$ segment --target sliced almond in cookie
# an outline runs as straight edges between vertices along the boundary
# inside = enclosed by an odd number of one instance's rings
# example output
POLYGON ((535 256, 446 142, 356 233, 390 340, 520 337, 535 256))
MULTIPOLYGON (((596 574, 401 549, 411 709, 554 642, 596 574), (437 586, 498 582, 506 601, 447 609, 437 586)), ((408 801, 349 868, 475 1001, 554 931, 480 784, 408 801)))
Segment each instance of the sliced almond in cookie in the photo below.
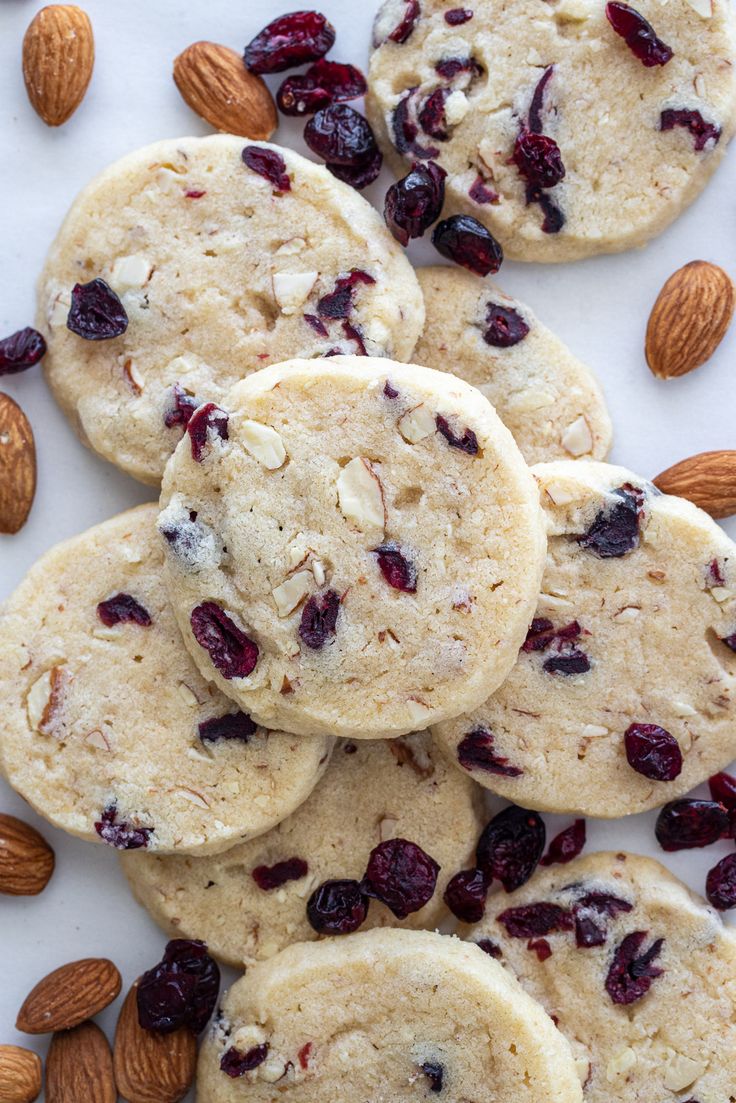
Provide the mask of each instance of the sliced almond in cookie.
POLYGON ((436 431, 436 423, 435 416, 426 405, 421 404, 402 415, 398 422, 398 428, 403 438, 409 443, 414 444, 432 434, 436 431))
POLYGON ((271 427, 252 420, 248 420, 243 423, 241 434, 242 441, 249 453, 269 470, 276 470, 282 466, 286 458, 286 451, 281 437, 278 432, 271 427))
POLYGON ((310 592, 314 583, 314 576, 311 571, 300 571, 285 580, 282 584, 273 590, 272 594, 280 617, 288 616, 306 597, 310 592))
POLYGON ((366 459, 356 456, 342 470, 337 481, 338 498, 341 511, 345 517, 363 531, 373 528, 384 530, 386 521, 384 497, 382 485, 373 465, 366 459))

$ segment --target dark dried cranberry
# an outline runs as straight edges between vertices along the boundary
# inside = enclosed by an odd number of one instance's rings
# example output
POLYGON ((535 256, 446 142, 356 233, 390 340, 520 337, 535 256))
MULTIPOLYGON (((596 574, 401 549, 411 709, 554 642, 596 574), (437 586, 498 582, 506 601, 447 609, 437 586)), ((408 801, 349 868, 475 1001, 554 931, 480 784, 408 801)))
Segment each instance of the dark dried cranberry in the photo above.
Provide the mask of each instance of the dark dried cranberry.
POLYGON ((521 649, 524 652, 545 651, 552 643, 563 644, 577 640, 580 636, 582 631, 579 622, 574 621, 567 625, 560 628, 555 628, 552 621, 547 618, 534 618, 521 649))
POLYGON ((279 108, 286 116, 300 116, 311 115, 333 103, 347 101, 363 96, 367 88, 365 78, 359 69, 351 65, 321 59, 303 74, 289 77, 281 84, 276 97, 279 108))
POLYGON ((97 604, 97 614, 102 623, 108 627, 112 627, 120 623, 133 623, 143 627, 151 626, 152 622, 150 614, 134 597, 126 593, 119 593, 97 604))
POLYGON ((188 421, 187 428, 191 443, 192 455, 196 462, 202 462, 206 451, 213 439, 218 438, 224 440, 229 440, 228 414, 215 404, 210 402, 200 406, 188 421))
POLYGON ((374 158, 377 147, 372 129, 366 118, 347 104, 339 103, 320 110, 310 119, 305 128, 304 137, 307 144, 312 151, 332 165, 344 165, 350 167, 362 165, 374 158))
POLYGON ((531 99, 527 117, 527 130, 534 134, 541 134, 543 130, 542 113, 544 106, 544 98, 547 86, 554 73, 554 66, 548 66, 537 83, 531 99))
POLYGON ((310 326, 313 329, 321 336, 327 338, 329 334, 327 329, 322 321, 317 316, 309 314, 303 314, 304 319, 310 326))
POLYGON ((566 172, 558 145, 553 139, 543 134, 534 133, 528 130, 522 130, 516 140, 512 157, 521 175, 531 185, 537 188, 547 189, 555 187, 565 176, 566 172))
POLYGON ((275 194, 279 195, 291 191, 291 180, 287 172, 285 160, 282 155, 275 150, 251 145, 244 148, 241 155, 244 163, 251 170, 267 180, 271 184, 275 194))
POLYGON ((708 873, 706 881, 706 892, 707 898, 711 905, 719 910, 728 910, 736 906, 736 854, 729 854, 724 858, 708 873))
POLYGON ((519 313, 512 308, 503 307, 498 304, 491 302, 487 306, 486 319, 487 327, 483 335, 484 341, 492 347, 506 348, 514 346, 524 340, 530 331, 529 326, 519 313))
POLYGON ((566 864, 578 856, 582 851, 586 842, 586 823, 584 819, 576 819, 574 823, 555 836, 549 846, 547 853, 541 860, 541 865, 548 866, 555 864, 566 864))
POLYGON ((474 431, 466 427, 462 432, 462 436, 455 432, 451 426, 447 418, 441 415, 437 415, 435 419, 437 430, 445 439, 451 447, 471 455, 476 455, 480 452, 477 437, 474 431))
MULTIPOLYGON (((367 356, 367 351, 363 337, 363 333, 359 328, 354 326, 347 321, 343 321, 342 325, 343 331, 347 339, 353 341, 356 347, 354 355, 367 356)), ((335 354, 339 355, 339 351, 335 354)))
POLYGON ((354 309, 354 296, 356 287, 361 284, 370 286, 375 284, 375 279, 367 273, 358 269, 352 269, 348 275, 337 279, 334 290, 320 299, 317 305, 317 310, 320 318, 337 319, 347 319, 354 309))
POLYGON ((473 57, 451 57, 442 59, 436 63, 435 68, 436 73, 444 79, 450 81, 462 73, 470 73, 471 77, 482 75, 483 69, 473 57))
POLYGON ((660 131, 667 131, 680 127, 687 129, 693 138, 694 149, 699 152, 704 150, 711 141, 715 147, 721 139, 722 130, 716 124, 706 121, 698 110, 678 109, 667 109, 661 112, 660 121, 660 131))
POLYGON ((546 840, 546 829, 540 816, 535 812, 511 805, 496 815, 482 832, 476 850, 477 866, 483 870, 489 883, 495 879, 499 879, 508 893, 517 889, 530 878, 543 854, 546 840))
POLYGON ((694 799, 683 799, 667 803, 658 814, 655 830, 656 837, 662 849, 668 852, 708 846, 717 841, 730 831, 730 818, 724 806, 714 801, 694 799))
POLYGON ((732 651, 736 652, 736 633, 733 633, 728 636, 721 638, 721 642, 725 644, 732 651))
POLYGON ((724 772, 715 775, 709 779, 709 786, 711 795, 714 801, 720 802, 731 813, 736 813, 736 777, 724 772))
POLYGON ((146 848, 154 828, 136 827, 124 821, 119 821, 117 817, 117 808, 115 804, 111 804, 102 811, 99 821, 95 822, 95 831, 102 841, 120 850, 130 850, 146 848))
POLYGON ((527 189, 526 200, 527 204, 536 203, 540 206, 544 215, 544 219, 541 228, 544 233, 551 234, 560 233, 566 222, 566 217, 562 211, 551 198, 540 189, 530 185, 527 189))
POLYGON ((38 331, 30 327, 26 327, 5 338, 0 340, 0 376, 22 372, 39 362, 45 354, 47 348, 45 339, 38 331))
POLYGON ((497 202, 499 198, 498 193, 491 189, 479 174, 469 190, 469 197, 476 203, 480 205, 485 205, 497 202))
POLYGON ((431 898, 434 892, 440 867, 436 861, 417 845, 405 839, 395 838, 381 843, 372 850, 361 887, 365 895, 377 899, 386 905, 398 919, 402 919, 423 907, 431 898))
POLYGON ((67 327, 70 331, 87 340, 95 341, 113 339, 123 334, 128 326, 128 316, 118 295, 99 277, 84 285, 76 284, 72 291, 70 308, 67 320, 67 327))
POLYGON ((603 945, 607 940, 607 928, 605 922, 606 917, 615 917, 621 913, 630 913, 633 909, 633 904, 607 893, 594 892, 584 895, 574 906, 573 911, 575 922, 576 943, 579 948, 588 948, 603 945))
POLYGON ((639 547, 641 505, 637 496, 629 490, 622 487, 613 491, 614 501, 599 512, 587 532, 578 538, 578 543, 583 547, 592 551, 601 558, 621 557, 639 547))
POLYGON ((418 116, 419 125, 426 134, 439 141, 447 141, 450 136, 447 120, 445 114, 445 103, 451 91, 446 88, 440 88, 432 92, 425 102, 418 116))
POLYGON ((369 901, 363 893, 360 883, 354 879, 325 881, 312 894, 307 905, 307 918, 313 929, 321 934, 341 935, 354 932, 361 926, 367 916, 369 901))
POLYGON ((392 30, 379 39, 374 36, 374 46, 378 46, 387 40, 400 44, 406 42, 412 33, 421 13, 419 0, 391 0, 390 5, 384 5, 379 14, 379 20, 387 19, 394 14, 397 20, 392 30))
POLYGON ((552 955, 552 949, 549 943, 546 939, 541 938, 539 939, 530 939, 527 943, 527 949, 536 953, 537 958, 542 963, 549 959, 552 955))
POLYGON ((485 276, 498 272, 503 260, 503 251, 501 246, 484 226, 470 215, 455 215, 438 224, 433 234, 433 244, 440 254, 479 276, 485 276))
POLYGON ((161 962, 142 976, 137 989, 137 1004, 139 1023, 144 1029, 166 1034, 185 1026, 198 1035, 204 1029, 214 1010, 220 988, 220 971, 216 963, 208 953, 206 943, 196 940, 177 939, 168 942, 161 962))
POLYGON ((421 1067, 422 1071, 427 1078, 431 1092, 436 1093, 441 1092, 443 1088, 444 1068, 441 1064, 433 1062, 424 1062, 421 1067))
POLYGON ((260 1066, 266 1059, 270 1048, 268 1043, 261 1043, 244 1053, 235 1047, 231 1047, 224 1052, 220 1061, 220 1069, 233 1079, 241 1077, 260 1066))
POLYGON ((573 918, 571 912, 553 903, 541 902, 507 909, 498 916, 498 920, 506 929, 508 935, 513 938, 524 939, 547 935, 554 932, 573 930, 573 918))
POLYGON ((681 772, 683 764, 682 752, 677 741, 669 732, 655 724, 647 724, 633 723, 625 733, 624 738, 627 761, 635 771, 652 780, 667 782, 676 779, 681 772))
POLYGON ((482 939, 475 943, 481 950, 489 956, 495 959, 500 959, 502 956, 502 951, 500 946, 489 939, 482 939))
POLYGON ((272 866, 261 865, 253 869, 252 876, 259 888, 264 891, 270 891, 280 887, 285 883, 305 877, 308 872, 308 863, 300 858, 290 858, 277 863, 272 866))
POLYGON ((226 714, 219 717, 214 717, 198 725, 199 738, 204 743, 225 740, 234 740, 247 743, 252 735, 257 731, 257 725, 245 712, 240 711, 226 714))
POLYGON ((419 160, 429 160, 435 158, 439 155, 439 150, 433 146, 423 146, 416 141, 419 129, 417 124, 412 117, 412 112, 415 106, 416 88, 408 89, 406 94, 398 103, 393 113, 392 122, 393 143, 398 152, 402 154, 411 154, 419 160))
POLYGON ((357 166, 350 166, 329 164, 325 166, 336 178, 357 190, 362 190, 374 182, 380 174, 383 162, 383 155, 377 147, 375 154, 371 160, 357 166))
POLYGON ((393 235, 405 247, 410 239, 421 237, 432 224, 440 217, 445 197, 445 170, 431 160, 426 164, 415 162, 407 175, 390 187, 386 195, 384 214, 386 223, 393 235))
POLYGON ((493 774, 514 778, 522 776, 523 770, 516 766, 511 765, 507 759, 497 754, 494 749, 495 739, 491 732, 482 728, 476 728, 465 735, 458 746, 457 755, 460 765, 468 771, 479 770, 493 774))
POLYGON ((621 1005, 630 1005, 644 996, 649 990, 653 980, 662 975, 663 970, 652 963, 660 955, 665 939, 657 939, 643 954, 639 953, 648 936, 648 932, 636 931, 626 936, 617 948, 605 982, 605 988, 614 1004, 621 1005))
POLYGON ((280 72, 319 59, 331 49, 336 37, 334 28, 321 13, 313 11, 297 11, 277 18, 270 23, 245 47, 244 60, 246 67, 252 72, 261 74, 280 72))
POLYGON ((461 871, 450 880, 445 890, 443 898, 445 903, 451 912, 459 919, 467 923, 477 923, 483 918, 488 888, 484 874, 479 868, 465 871, 461 871))
POLYGON ((406 593, 416 593, 417 587, 417 571, 415 566, 403 553, 398 545, 394 543, 388 543, 374 550, 373 554, 377 554, 379 567, 386 582, 393 588, 406 593))
POLYGON ((650 23, 637 11, 628 5, 617 0, 611 0, 606 6, 606 17, 616 33, 624 39, 627 45, 634 54, 646 67, 665 66, 673 57, 673 50, 658 37, 650 23))
POLYGON ((299 636, 308 647, 315 650, 321 649, 335 633, 338 616, 340 609, 340 597, 334 590, 328 590, 321 594, 313 595, 306 603, 302 613, 299 630, 299 636))
POLYGON ((473 11, 469 9, 459 8, 454 8, 444 14, 445 21, 451 26, 461 25, 467 22, 473 18, 473 11))
POLYGON ((548 674, 558 674, 564 676, 573 676, 586 673, 591 669, 590 659, 581 649, 573 647, 551 656, 544 661, 543 668, 548 674))
POLYGON ((259 648, 232 620, 219 605, 210 601, 201 604, 193 609, 190 615, 190 623, 194 637, 199 645, 207 651, 213 664, 225 679, 244 678, 249 676, 255 668, 259 653, 259 648))
POLYGON ((393 387, 389 380, 386 380, 383 391, 384 396, 390 399, 396 399, 399 395, 399 391, 393 387))
POLYGON ((195 411, 200 404, 199 400, 194 396, 188 394, 180 384, 176 383, 173 388, 172 395, 172 405, 166 412, 164 416, 164 424, 168 429, 176 426, 187 427, 195 411))

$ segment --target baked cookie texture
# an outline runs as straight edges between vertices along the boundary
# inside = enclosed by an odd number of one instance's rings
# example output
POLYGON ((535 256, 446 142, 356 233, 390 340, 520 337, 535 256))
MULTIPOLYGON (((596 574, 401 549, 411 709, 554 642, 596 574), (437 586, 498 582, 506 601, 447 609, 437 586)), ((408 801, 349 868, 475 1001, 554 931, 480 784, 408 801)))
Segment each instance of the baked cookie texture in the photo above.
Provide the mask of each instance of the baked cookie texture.
POLYGON ((443 1090, 448 1099, 493 1103, 500 1097, 543 1103, 578 1103, 581 1093, 569 1046, 541 1007, 528 997, 510 974, 476 948, 440 934, 387 929, 355 934, 310 945, 296 944, 271 960, 254 966, 230 991, 200 1053, 196 1094, 201 1103, 224 1103, 246 1097, 264 1103, 277 1097, 313 1103, 340 1103, 351 1098, 410 1102, 443 1090), (239 1053, 261 1062, 241 1076, 226 1073, 220 1063, 235 1071, 239 1053))
POLYGON ((327 171, 290 150, 225 135, 165 140, 131 153, 105 170, 76 199, 49 253, 38 287, 38 324, 49 340, 44 370, 54 394, 85 444, 144 483, 159 485, 166 461, 180 438, 189 399, 220 401, 232 384, 254 370, 295 355, 317 357, 337 351, 409 359, 423 322, 423 305, 413 270, 376 211, 358 194, 327 171), (112 340, 88 341, 66 329, 72 287, 101 277, 119 295, 130 320, 126 333, 112 340), (284 169, 275 183, 243 162, 246 150, 278 158, 284 169), (339 303, 329 299, 345 281, 358 280, 339 303))
POLYGON ((686 793, 736 758, 736 653, 732 647, 736 623, 736 546, 710 517, 685 500, 663 494, 625 468, 584 461, 537 464, 534 470, 547 520, 548 554, 538 607, 518 659, 506 682, 482 707, 433 729, 449 754, 481 784, 519 804, 540 810, 617 817, 656 807, 686 793), (668 780, 652 776, 660 766, 672 772, 681 757, 680 770, 668 780), (647 742, 655 759, 632 765, 647 742))
POLYGON ((445 215, 459 213, 477 217, 498 238, 510 258, 525 261, 562 261, 641 246, 662 231, 697 196, 723 157, 734 130, 736 103, 736 33, 732 6, 724 0, 675 0, 663 6, 654 0, 638 0, 633 6, 673 54, 665 64, 644 64, 607 20, 605 0, 474 0, 461 10, 472 13, 469 21, 449 23, 450 0, 425 0, 421 5, 387 0, 377 16, 369 76, 368 115, 395 174, 404 176, 413 161, 433 159, 447 171, 445 215), (533 133, 525 155, 518 138, 533 133))
POLYGON ((325 733, 356 738, 387 738, 412 731, 481 703, 501 682, 513 664, 536 602, 544 554, 544 536, 536 486, 509 432, 477 389, 446 373, 374 359, 337 357, 318 361, 299 360, 265 369, 236 385, 224 401, 224 410, 200 409, 165 471, 159 525, 166 547, 165 581, 186 644, 201 672, 262 723, 303 734, 325 733))
POLYGON ((572 458, 605 459, 611 446, 612 427, 601 389, 591 370, 576 358, 562 342, 538 320, 528 307, 503 293, 497 286, 459 269, 441 266, 419 269, 417 273, 425 302, 426 324, 413 355, 416 362, 454 374, 479 389, 492 404, 529 463, 572 458))
POLYGON ((733 1097, 736 1080, 736 934, 722 925, 719 915, 655 860, 630 854, 595 853, 540 872, 512 895, 498 894, 490 897, 484 921, 464 931, 471 941, 489 940, 499 958, 518 978, 526 991, 543 1005, 570 1042, 580 1074, 586 1103, 644 1103, 649 1100, 697 1100, 701 1103, 723 1103, 733 1097), (625 961, 641 963, 626 971, 625 961))
POLYGON ((258 727, 200 675, 184 648, 161 581, 163 553, 155 526, 157 509, 152 503, 123 513, 52 549, 35 564, 0 612, 0 685, 5 709, 0 734, 0 764, 9 783, 48 821, 85 840, 150 851, 213 853, 265 831, 290 814, 308 796, 327 765, 334 741, 326 737, 299 738, 258 727))

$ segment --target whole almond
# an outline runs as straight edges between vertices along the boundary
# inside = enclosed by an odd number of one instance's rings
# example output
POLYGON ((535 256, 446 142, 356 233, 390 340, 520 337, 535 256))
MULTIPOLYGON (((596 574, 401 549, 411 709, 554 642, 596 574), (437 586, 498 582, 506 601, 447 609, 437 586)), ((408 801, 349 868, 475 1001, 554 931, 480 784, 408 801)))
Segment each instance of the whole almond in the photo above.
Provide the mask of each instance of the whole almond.
POLYGON ((66 122, 79 106, 83 99, 91 79, 94 65, 94 37, 89 17, 81 8, 69 5, 49 5, 38 12, 27 29, 24 39, 22 56, 24 80, 29 99, 34 109, 47 125, 56 127, 66 122))
POLYGON ((711 357, 725 336, 733 317, 735 301, 733 284, 728 274, 720 267, 704 261, 693 261, 674 273, 665 284, 656 301, 648 323, 645 352, 648 365, 655 376, 666 379, 682 376, 702 365, 711 357))
POLYGON ((736 450, 722 450, 699 453, 669 468, 656 477, 653 482, 662 492, 686 498, 718 520, 736 514, 736 450))
POLYGON ((33 827, 10 815, 0 814, 0 893, 19 896, 37 895, 44 889, 53 872, 55 864, 54 852, 41 835, 33 827))
POLYGON ((136 982, 128 993, 119 1016, 114 1043, 114 1071, 119 1094, 130 1103, 178 1103, 187 1093, 194 1079, 196 1069, 197 1045, 195 1036, 186 1027, 169 1034, 154 1033, 141 1027, 138 1018, 136 982))
POLYGON ((27 1049, 10 1045, 0 1045, 0 1103, 33 1103, 41 1093, 42 1079, 42 1070, 41 1061, 38 1055, 27 1049))
POLYGON ((29 994, 20 1009, 16 1023, 17 1029, 26 1033, 39 1034, 71 1029, 104 1009, 117 997, 121 987, 121 977, 113 963, 107 959, 89 958, 67 964, 49 974, 38 983, 29 994))
POLYGON ((116 1103, 117 1095, 114 1078, 112 1054, 108 1041, 101 1029, 95 1023, 87 1021, 71 1030, 54 1033, 46 1060, 45 1097, 47 1103, 116 1103))
POLYGON ((259 140, 266 140, 272 135, 278 123, 276 108, 272 97, 263 79, 246 69, 241 55, 226 47, 208 41, 200 41, 191 45, 175 59, 173 73, 174 80, 184 100, 197 114, 217 130, 259 140))
POLYGON ((26 521, 34 499, 36 486, 36 455, 33 433, 28 419, 18 404, 6 394, 0 392, 0 533, 12 534, 20 530, 26 521))

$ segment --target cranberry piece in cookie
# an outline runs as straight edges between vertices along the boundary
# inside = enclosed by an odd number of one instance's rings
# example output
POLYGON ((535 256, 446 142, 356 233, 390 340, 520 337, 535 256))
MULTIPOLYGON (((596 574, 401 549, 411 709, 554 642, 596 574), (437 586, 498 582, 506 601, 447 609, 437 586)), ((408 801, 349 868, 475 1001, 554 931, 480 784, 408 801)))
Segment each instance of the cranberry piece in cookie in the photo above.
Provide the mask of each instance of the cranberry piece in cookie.
POLYGON ((420 0, 385 0, 379 11, 374 24, 373 35, 373 46, 378 46, 385 42, 403 44, 409 39, 421 14, 420 0))
POLYGON ((331 589, 322 594, 311 597, 304 606, 299 629, 299 635, 303 642, 312 650, 321 650, 335 634, 340 607, 340 599, 338 594, 331 589))
POLYGON ((677 741, 669 732, 655 724, 634 723, 626 730, 624 741, 627 760, 632 769, 652 780, 667 782, 676 779, 681 772, 683 764, 682 752, 677 741))
POLYGON ((647 67, 664 66, 674 57, 672 49, 659 38, 651 24, 637 11, 628 5, 617 0, 609 0, 606 6, 606 15, 615 32, 622 37, 634 55, 647 67))
POLYGON ((385 580, 394 589, 408 593, 416 593, 417 587, 417 572, 415 564, 407 557, 398 545, 391 543, 375 549, 374 553, 377 557, 378 565, 385 580))
POLYGON ((264 891, 270 891, 279 888, 288 882, 301 879, 306 876, 309 870, 308 864, 304 859, 296 857, 281 861, 272 866, 261 865, 252 870, 252 876, 258 887, 264 891))
POLYGON ((229 440, 228 414, 214 403, 206 403, 197 409, 187 422, 186 430, 190 438, 192 455, 195 462, 202 463, 214 440, 229 440))
POLYGON ((661 938, 654 941, 645 949, 645 944, 648 938, 648 931, 634 931, 627 935, 615 950, 614 957, 605 982, 605 988, 614 1004, 629 1006, 642 998, 649 990, 653 981, 663 974, 663 969, 653 963, 660 957, 665 941, 661 938))
POLYGON ((266 1059, 270 1048, 268 1043, 263 1043, 253 1047, 246 1051, 239 1050, 235 1047, 229 1047, 222 1055, 219 1066, 222 1072, 233 1079, 237 1079, 258 1068, 266 1059))
POLYGON ((486 314, 486 327, 483 334, 484 341, 492 347, 503 348, 513 347, 521 342, 528 336, 530 329, 528 324, 517 310, 490 302, 486 314))
POLYGON ((133 623, 143 627, 150 627, 152 620, 148 611, 131 594, 119 593, 99 603, 97 607, 97 614, 102 623, 108 627, 112 627, 120 623, 133 623))
POLYGON ((119 297, 105 281, 97 277, 86 284, 76 284, 72 290, 71 305, 67 320, 67 329, 86 340, 93 341, 109 340, 121 336, 128 329, 128 315, 119 297))
POLYGON ((254 172, 266 179, 272 186, 275 195, 282 195, 291 190, 291 180, 286 168, 286 163, 282 155, 273 149, 252 145, 244 147, 242 154, 242 159, 245 165, 254 172))
POLYGON ((457 751, 457 757, 460 764, 463 768, 471 772, 478 770, 509 777, 519 777, 523 772, 519 767, 515 766, 506 758, 498 754, 495 748, 495 739, 492 733, 482 727, 478 727, 466 734, 459 745, 457 751))
POLYGON ((100 817, 94 826, 97 834, 102 841, 119 850, 131 850, 144 849, 148 847, 153 828, 136 826, 128 822, 119 819, 116 804, 112 803, 105 808, 100 817))
POLYGON ((719 143, 722 133, 721 127, 705 119, 699 110, 691 109, 666 109, 661 112, 660 121, 660 130, 664 132, 679 128, 687 130, 693 138, 693 147, 696 152, 702 152, 707 149, 713 149, 719 143))
POLYGON ((242 631, 216 602, 205 602, 193 609, 190 615, 190 622, 193 635, 200 647, 207 651, 213 664, 225 679, 242 678, 248 677, 254 670, 258 659, 259 651, 257 644, 242 631))
POLYGON ((569 911, 553 903, 541 902, 507 909, 498 916, 498 922, 504 926, 508 935, 514 938, 529 938, 546 935, 555 932, 572 930, 573 918, 569 911))

